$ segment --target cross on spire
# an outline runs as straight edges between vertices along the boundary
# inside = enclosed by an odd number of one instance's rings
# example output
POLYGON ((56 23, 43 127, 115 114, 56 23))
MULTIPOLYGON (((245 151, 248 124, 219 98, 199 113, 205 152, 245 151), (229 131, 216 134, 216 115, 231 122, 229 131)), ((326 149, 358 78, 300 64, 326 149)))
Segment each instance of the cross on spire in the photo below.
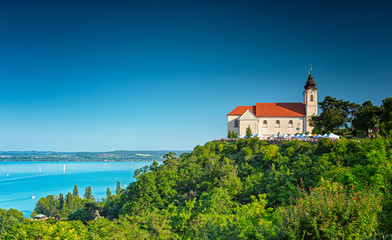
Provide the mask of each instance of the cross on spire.
POLYGON ((312 65, 310 63, 309 74, 310 76, 312 73, 312 65))

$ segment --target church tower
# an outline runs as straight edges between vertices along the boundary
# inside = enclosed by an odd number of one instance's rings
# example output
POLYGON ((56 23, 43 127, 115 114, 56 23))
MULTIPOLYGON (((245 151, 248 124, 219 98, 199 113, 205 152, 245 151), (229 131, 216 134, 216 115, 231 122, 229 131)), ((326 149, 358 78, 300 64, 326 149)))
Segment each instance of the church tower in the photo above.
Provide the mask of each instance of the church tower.
POLYGON ((318 111, 317 94, 318 89, 316 87, 316 83, 313 78, 312 73, 312 68, 310 67, 309 71, 309 75, 306 83, 304 87, 305 91, 303 93, 304 96, 305 110, 306 113, 304 125, 305 127, 304 131, 307 132, 311 132, 313 128, 309 124, 309 120, 310 120, 312 116, 318 115, 318 111))

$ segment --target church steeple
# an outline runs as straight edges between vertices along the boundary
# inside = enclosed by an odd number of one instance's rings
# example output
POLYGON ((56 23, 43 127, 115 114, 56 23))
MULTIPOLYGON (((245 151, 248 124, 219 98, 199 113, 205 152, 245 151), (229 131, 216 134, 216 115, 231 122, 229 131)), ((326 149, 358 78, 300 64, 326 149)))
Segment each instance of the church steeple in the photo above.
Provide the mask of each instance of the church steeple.
POLYGON ((304 97, 305 109, 306 114, 305 115, 305 125, 304 123, 305 128, 305 132, 311 132, 313 128, 310 124, 310 120, 313 116, 318 115, 318 111, 317 94, 318 90, 316 87, 316 83, 313 78, 312 73, 312 67, 310 66, 308 79, 304 87, 306 89, 303 93, 304 97))
POLYGON ((306 84, 305 83, 304 89, 306 90, 310 88, 317 90, 316 86, 315 88, 316 84, 316 83, 313 78, 312 73, 312 67, 310 64, 309 74, 306 84))

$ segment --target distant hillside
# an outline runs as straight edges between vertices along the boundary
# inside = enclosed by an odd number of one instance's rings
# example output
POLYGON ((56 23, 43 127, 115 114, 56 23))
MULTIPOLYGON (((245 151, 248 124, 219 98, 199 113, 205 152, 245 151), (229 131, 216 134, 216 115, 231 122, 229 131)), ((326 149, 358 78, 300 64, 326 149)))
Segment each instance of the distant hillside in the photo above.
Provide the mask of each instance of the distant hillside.
POLYGON ((102 152, 63 152, 41 151, 0 151, 0 161, 147 161, 162 160, 163 155, 170 152, 174 152, 178 155, 189 151, 179 150, 170 150, 148 151, 136 151, 116 150, 118 151, 102 152))

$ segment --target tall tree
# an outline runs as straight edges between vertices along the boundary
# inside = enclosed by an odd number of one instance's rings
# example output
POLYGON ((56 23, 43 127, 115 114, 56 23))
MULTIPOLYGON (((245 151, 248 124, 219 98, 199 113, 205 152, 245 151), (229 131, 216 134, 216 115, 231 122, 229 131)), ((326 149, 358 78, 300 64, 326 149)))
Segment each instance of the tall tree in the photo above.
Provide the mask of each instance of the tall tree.
POLYGON ((344 126, 347 130, 348 124, 352 122, 353 117, 358 108, 358 105, 354 103, 350 103, 349 101, 338 100, 338 99, 328 96, 321 102, 319 102, 319 106, 322 111, 320 115, 312 117, 311 122, 311 126, 315 127, 319 130, 325 130, 331 132, 335 130, 344 126))
POLYGON ((47 196, 39 199, 33 212, 32 211, 32 216, 33 218, 35 214, 41 214, 52 217, 59 217, 59 209, 58 204, 59 206, 59 201, 57 197, 53 195, 49 195, 47 196))
POLYGON ((59 210, 60 212, 62 208, 63 210, 64 204, 64 198, 63 193, 60 193, 59 196, 59 210))
POLYGON ((88 199, 93 200, 93 198, 91 186, 89 186, 85 188, 85 190, 84 199, 88 199))
POLYGON ((121 192, 121 186, 120 181, 117 181, 116 194, 117 195, 119 195, 121 192))
POLYGON ((252 134, 252 131, 249 125, 246 130, 246 135, 248 139, 250 138, 252 134))
POLYGON ((69 191, 68 193, 65 197, 65 206, 68 207, 66 208, 70 210, 73 209, 73 197, 71 193, 69 191))
POLYGON ((373 105, 371 101, 367 101, 362 104, 362 105, 359 110, 356 114, 353 122, 355 129, 365 131, 367 135, 369 130, 371 130, 375 129, 375 126, 377 122, 378 117, 379 109, 378 107, 373 105))
POLYGON ((238 133, 235 133, 233 130, 232 134, 232 138, 238 138, 238 133))
POLYGON ((78 199, 79 196, 78 189, 77 185, 75 185, 73 191, 73 197, 77 197, 78 199))
POLYGON ((383 135, 388 135, 392 134, 392 97, 387 97, 389 98, 385 98, 382 102, 381 111, 381 120, 380 127, 383 135))
POLYGON ((109 187, 107 187, 107 189, 106 194, 108 200, 111 196, 111 192, 109 187))

